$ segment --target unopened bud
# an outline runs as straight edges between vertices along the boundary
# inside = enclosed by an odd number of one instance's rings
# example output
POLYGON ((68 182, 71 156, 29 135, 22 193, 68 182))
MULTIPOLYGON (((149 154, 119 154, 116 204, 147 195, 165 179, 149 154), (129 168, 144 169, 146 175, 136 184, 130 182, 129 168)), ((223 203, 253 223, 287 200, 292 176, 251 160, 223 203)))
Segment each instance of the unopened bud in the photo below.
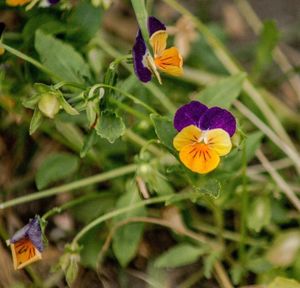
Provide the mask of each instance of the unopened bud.
POLYGON ((60 108, 60 104, 58 100, 56 95, 51 93, 47 93, 42 95, 38 103, 39 110, 47 117, 53 119, 54 117, 58 112, 60 108))

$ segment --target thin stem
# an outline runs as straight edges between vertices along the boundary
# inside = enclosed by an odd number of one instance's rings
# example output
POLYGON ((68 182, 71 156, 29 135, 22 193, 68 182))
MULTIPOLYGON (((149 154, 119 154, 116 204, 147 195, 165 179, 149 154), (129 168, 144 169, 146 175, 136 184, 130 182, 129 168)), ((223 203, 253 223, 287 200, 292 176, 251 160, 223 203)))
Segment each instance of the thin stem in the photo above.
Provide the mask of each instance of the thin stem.
POLYGON ((62 213, 65 210, 80 204, 89 200, 100 198, 104 196, 104 195, 108 195, 111 193, 96 193, 98 194, 86 195, 76 199, 74 199, 58 207, 54 207, 45 213, 41 218, 45 220, 48 218, 53 216, 54 215, 62 213))
POLYGON ((278 147, 284 153, 293 161, 294 165, 299 172, 300 170, 300 158, 297 152, 295 151, 282 140, 262 121, 250 110, 243 104, 239 101, 235 101, 234 106, 242 113, 257 127, 278 147))
POLYGON ((224 288, 234 288, 234 287, 231 283, 228 277, 222 264, 218 261, 217 260, 215 264, 214 265, 216 275, 217 273, 217 278, 220 285, 224 288))
POLYGON ((74 190, 83 187, 97 183, 99 183, 121 176, 132 173, 136 171, 137 165, 131 164, 126 166, 119 168, 103 173, 93 176, 89 177, 67 184, 52 188, 42 191, 33 193, 10 200, 0 204, 0 210, 10 207, 25 203, 58 194, 74 190))
POLYGON ((272 177, 276 183, 282 190, 283 192, 290 201, 299 212, 300 212, 300 201, 297 197, 294 192, 286 182, 280 175, 273 167, 269 161, 265 156, 261 150, 259 150, 261 149, 257 150, 256 155, 257 157, 268 172, 272 177))
MULTIPOLYGON (((129 138, 132 141, 143 147, 143 146, 147 145, 148 141, 141 137, 137 134, 132 131, 133 130, 127 129, 125 133, 125 137, 129 138)), ((158 157, 160 157, 164 154, 155 146, 153 145, 149 145, 147 149, 152 153, 158 157)))
MULTIPOLYGON (((82 229, 75 237, 71 243, 75 244, 89 231, 96 226, 107 220, 115 217, 119 215, 123 214, 127 212, 144 206, 158 203, 162 203, 167 201, 174 197, 174 195, 166 195, 158 197, 157 197, 145 200, 134 204, 130 206, 120 208, 112 211, 103 215, 102 215, 94 220, 82 229)), ((180 201, 187 199, 200 196, 199 195, 199 193, 195 192, 188 192, 190 193, 185 193, 181 195, 182 196, 175 199, 173 200, 180 201)))
POLYGON ((244 267, 246 258, 245 251, 245 244, 247 237, 247 222, 246 224, 248 209, 248 202, 249 198, 247 184, 247 163, 246 142, 245 140, 243 144, 242 155, 242 197, 241 201, 242 203, 241 208, 240 233, 241 236, 239 246, 239 255, 242 267, 243 265, 244 267))
POLYGON ((63 80, 39 62, 31 57, 9 46, 3 43, 0 43, 0 47, 2 47, 9 52, 21 59, 30 63, 36 67, 40 70, 47 74, 51 77, 58 80, 63 80))
POLYGON ((110 85, 104 84, 100 83, 102 84, 97 84, 92 87, 92 89, 104 87, 105 88, 109 88, 118 92, 122 94, 126 97, 132 100, 133 102, 142 106, 150 112, 153 113, 157 114, 157 112, 151 107, 147 104, 142 101, 131 94, 116 87, 110 85))

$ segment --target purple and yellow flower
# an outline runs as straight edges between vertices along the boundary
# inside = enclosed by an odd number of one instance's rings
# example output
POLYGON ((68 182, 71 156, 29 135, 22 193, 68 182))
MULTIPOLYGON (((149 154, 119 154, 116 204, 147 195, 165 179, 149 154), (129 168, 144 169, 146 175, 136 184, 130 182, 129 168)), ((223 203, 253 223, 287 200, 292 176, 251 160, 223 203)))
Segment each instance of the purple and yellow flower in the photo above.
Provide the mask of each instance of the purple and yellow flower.
POLYGON ((32 219, 30 219, 29 223, 19 230, 13 236, 8 242, 10 244, 13 258, 13 263, 15 270, 20 269, 32 263, 41 259, 42 255, 41 254, 43 250, 42 233, 40 225, 40 220, 39 216, 36 216, 32 219))
POLYGON ((183 61, 181 56, 177 48, 173 47, 166 49, 167 43, 167 39, 168 35, 164 24, 154 17, 148 17, 148 30, 150 38, 150 44, 153 50, 154 56, 152 56, 148 50, 140 30, 138 32, 135 43, 133 49, 133 53, 134 69, 136 74, 140 81, 147 82, 151 80, 153 73, 157 78, 161 84, 161 79, 158 70, 174 76, 178 76, 182 75, 183 71, 182 67, 183 61))
POLYGON ((219 164, 221 156, 225 156, 231 151, 232 145, 231 138, 236 130, 236 121, 233 115, 228 111, 219 107, 215 107, 209 108, 205 105, 197 101, 193 101, 177 109, 174 119, 174 127, 179 132, 175 137, 173 141, 173 145, 179 153, 179 157, 182 163, 188 168, 194 172, 205 174, 215 169, 219 164))

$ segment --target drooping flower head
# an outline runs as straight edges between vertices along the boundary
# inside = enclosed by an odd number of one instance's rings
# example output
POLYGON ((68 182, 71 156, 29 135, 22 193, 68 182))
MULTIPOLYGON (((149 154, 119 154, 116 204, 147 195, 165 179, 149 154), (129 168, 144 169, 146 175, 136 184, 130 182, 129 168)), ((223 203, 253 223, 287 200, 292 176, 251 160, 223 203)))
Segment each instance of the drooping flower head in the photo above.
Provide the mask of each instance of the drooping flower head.
POLYGON ((150 38, 150 44, 152 47, 154 55, 152 56, 148 50, 145 43, 140 30, 138 31, 133 49, 133 53, 134 69, 136 74, 140 81, 147 82, 151 80, 153 73, 157 78, 161 84, 160 76, 157 70, 167 73, 174 76, 178 76, 182 75, 183 71, 182 66, 182 58, 177 48, 173 47, 166 49, 168 35, 164 24, 154 17, 148 17, 148 30, 150 38))
POLYGON ((40 225, 40 220, 39 216, 36 216, 32 219, 30 219, 29 223, 15 233, 9 241, 11 248, 13 259, 14 268, 17 270, 22 268, 32 263, 41 259, 42 258, 41 253, 43 250, 42 233, 40 225))
POLYGON ((228 111, 219 107, 215 107, 209 108, 205 105, 197 101, 193 101, 177 109, 174 119, 174 127, 179 132, 175 137, 173 141, 173 145, 179 152, 179 158, 185 166, 194 172, 204 174, 213 170, 219 165, 220 157, 228 154, 232 147, 231 138, 236 130, 236 121, 233 115, 228 111))

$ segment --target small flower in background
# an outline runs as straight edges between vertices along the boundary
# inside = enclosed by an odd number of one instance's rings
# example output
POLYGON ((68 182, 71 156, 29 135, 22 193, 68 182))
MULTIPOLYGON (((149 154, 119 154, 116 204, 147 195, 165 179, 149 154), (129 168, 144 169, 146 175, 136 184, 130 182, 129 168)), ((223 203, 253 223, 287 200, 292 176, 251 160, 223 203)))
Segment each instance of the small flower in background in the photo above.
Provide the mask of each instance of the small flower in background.
POLYGON ((6 4, 10 6, 21 6, 26 4, 32 1, 30 0, 6 0, 6 4))
POLYGON ((197 40, 198 36, 198 32, 197 34, 196 28, 194 24, 188 17, 184 16, 182 16, 182 17, 178 19, 175 26, 169 26, 167 30, 170 35, 174 35, 174 43, 175 45, 178 49, 183 58, 185 58, 189 55, 191 48, 191 44, 197 40))
POLYGON ((23 268, 28 265, 43 258, 42 257, 41 252, 43 251, 42 232, 40 224, 40 216, 36 216, 32 219, 30 219, 29 223, 15 233, 11 239, 7 241, 11 248, 14 268, 15 270, 23 268))
POLYGON ((219 165, 220 157, 226 155, 231 151, 232 145, 231 138, 236 130, 236 121, 233 115, 227 110, 217 107, 209 108, 203 104, 197 101, 193 101, 177 109, 174 119, 174 126, 179 132, 175 137, 173 143, 174 147, 179 151, 179 158, 185 166, 194 172, 204 174, 213 170, 219 165))
POLYGON ((135 43, 133 49, 133 56, 134 66, 135 72, 140 81, 147 82, 151 80, 153 73, 157 78, 160 84, 161 82, 160 76, 157 69, 161 71, 174 76, 178 76, 182 75, 183 71, 182 66, 183 63, 182 58, 177 48, 173 47, 166 49, 168 35, 164 24, 154 17, 148 17, 148 30, 150 38, 150 45, 152 46, 154 54, 154 58, 148 51, 140 29, 138 32, 135 43))

